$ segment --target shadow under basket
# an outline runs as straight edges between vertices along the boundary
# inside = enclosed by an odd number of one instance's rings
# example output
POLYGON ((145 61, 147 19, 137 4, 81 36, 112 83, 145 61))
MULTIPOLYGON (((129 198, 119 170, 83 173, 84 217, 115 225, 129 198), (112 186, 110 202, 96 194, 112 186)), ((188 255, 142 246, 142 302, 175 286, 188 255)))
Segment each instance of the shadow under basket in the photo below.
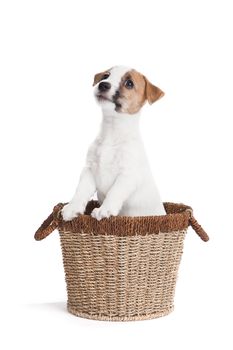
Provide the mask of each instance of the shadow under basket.
POLYGON ((206 233, 193 217, 191 207, 182 204, 164 203, 167 215, 159 216, 146 216, 136 217, 118 216, 98 221, 90 216, 91 211, 100 204, 96 201, 90 201, 86 208, 85 214, 79 216, 71 221, 64 221, 61 216, 61 210, 65 204, 59 204, 55 206, 53 211, 37 231, 35 235, 35 240, 41 240, 50 234, 53 230, 58 229, 60 237, 67 288, 68 298, 68 311, 77 316, 98 320, 121 321, 150 319, 167 315, 173 310, 173 303, 178 270, 182 254, 184 239, 189 225, 191 225, 198 235, 205 241, 209 239, 206 233))

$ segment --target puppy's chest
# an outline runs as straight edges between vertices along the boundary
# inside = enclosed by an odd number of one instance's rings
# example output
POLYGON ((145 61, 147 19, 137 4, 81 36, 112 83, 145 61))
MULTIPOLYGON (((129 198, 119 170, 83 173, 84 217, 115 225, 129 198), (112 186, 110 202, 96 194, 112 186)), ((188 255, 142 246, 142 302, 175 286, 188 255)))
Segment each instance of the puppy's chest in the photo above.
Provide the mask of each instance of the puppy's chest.
POLYGON ((93 161, 93 166, 97 173, 107 172, 106 171, 110 174, 114 174, 120 171, 125 165, 125 161, 126 155, 124 154, 124 150, 122 146, 116 145, 103 144, 99 144, 95 149, 93 161))
POLYGON ((96 184, 98 189, 105 192, 111 187, 117 176, 122 170, 126 168, 127 164, 127 158, 129 157, 128 153, 123 145, 116 145, 112 144, 98 143, 97 145, 93 145, 91 154, 89 158, 89 163, 95 178, 96 184))

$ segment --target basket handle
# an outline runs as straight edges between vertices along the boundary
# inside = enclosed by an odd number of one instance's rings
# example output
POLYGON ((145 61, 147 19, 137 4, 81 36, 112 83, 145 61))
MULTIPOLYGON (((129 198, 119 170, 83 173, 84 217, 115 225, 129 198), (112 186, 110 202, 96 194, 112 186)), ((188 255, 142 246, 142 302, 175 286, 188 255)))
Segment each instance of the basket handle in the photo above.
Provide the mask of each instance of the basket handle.
POLYGON ((200 238, 205 242, 207 242, 209 240, 209 236, 208 235, 202 227, 197 221, 195 218, 194 218, 192 209, 191 208, 186 211, 190 213, 189 223, 190 225, 200 238))
POLYGON ((54 207, 53 211, 48 217, 42 224, 36 232, 34 236, 35 240, 40 241, 38 240, 42 240, 45 238, 50 234, 58 227, 59 223, 59 217, 61 210, 65 204, 61 203, 59 203, 54 207))

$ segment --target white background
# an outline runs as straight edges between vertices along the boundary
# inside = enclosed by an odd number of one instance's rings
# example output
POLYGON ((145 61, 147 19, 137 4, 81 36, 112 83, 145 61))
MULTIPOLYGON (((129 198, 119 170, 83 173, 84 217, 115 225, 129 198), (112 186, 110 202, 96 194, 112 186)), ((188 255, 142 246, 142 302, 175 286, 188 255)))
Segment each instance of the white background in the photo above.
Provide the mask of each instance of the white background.
POLYGON ((0 287, 1 349, 126 349, 209 349, 213 348, 232 349, 232 235, 232 103, 233 60, 232 45, 232 2, 227 0, 125 1, 64 1, 40 0, 2 1, 0 3, 0 80, 1 204, 0 287), (43 242, 34 242, 33 233, 58 202, 69 201, 76 187, 87 149, 97 132, 102 115, 92 96, 93 74, 118 64, 130 65, 143 73, 166 93, 165 97, 151 107, 146 106, 142 114, 141 129, 154 175, 164 201, 182 202, 192 206, 196 217, 210 235, 211 240, 204 244, 190 228, 185 243, 176 294, 174 313, 161 319, 123 323, 99 322, 74 317, 66 312, 66 293, 58 233, 54 233, 43 242))

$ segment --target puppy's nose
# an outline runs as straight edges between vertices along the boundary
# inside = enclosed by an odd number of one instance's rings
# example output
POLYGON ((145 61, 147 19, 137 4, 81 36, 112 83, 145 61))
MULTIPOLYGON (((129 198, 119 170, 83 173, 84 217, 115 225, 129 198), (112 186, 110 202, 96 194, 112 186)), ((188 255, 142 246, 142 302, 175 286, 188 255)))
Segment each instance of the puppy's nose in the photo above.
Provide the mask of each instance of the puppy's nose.
POLYGON ((111 88, 111 84, 107 82, 101 82, 98 87, 99 91, 103 92, 109 90, 111 88))

